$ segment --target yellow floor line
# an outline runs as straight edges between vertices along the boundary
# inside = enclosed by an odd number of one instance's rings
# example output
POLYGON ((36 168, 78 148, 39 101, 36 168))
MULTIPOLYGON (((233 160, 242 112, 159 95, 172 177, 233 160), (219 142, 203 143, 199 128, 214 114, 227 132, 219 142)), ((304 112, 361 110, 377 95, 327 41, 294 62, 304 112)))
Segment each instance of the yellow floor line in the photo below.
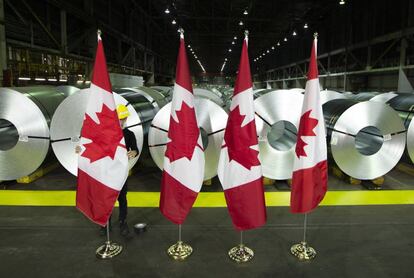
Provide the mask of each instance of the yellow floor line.
MULTIPOLYGON (((347 206, 370 205, 393 205, 414 204, 414 190, 382 190, 380 191, 329 191, 322 202, 321 206, 347 206)), ((4 190, 0 192, 0 206, 75 206, 75 191, 39 191, 17 190, 4 190)), ((128 192, 128 207, 158 207, 159 201, 159 192, 128 192)), ((198 197, 194 207, 225 207, 226 205, 224 196, 222 192, 201 192, 198 197)), ((265 192, 267 206, 271 207, 282 206, 289 206, 290 192, 265 192)))

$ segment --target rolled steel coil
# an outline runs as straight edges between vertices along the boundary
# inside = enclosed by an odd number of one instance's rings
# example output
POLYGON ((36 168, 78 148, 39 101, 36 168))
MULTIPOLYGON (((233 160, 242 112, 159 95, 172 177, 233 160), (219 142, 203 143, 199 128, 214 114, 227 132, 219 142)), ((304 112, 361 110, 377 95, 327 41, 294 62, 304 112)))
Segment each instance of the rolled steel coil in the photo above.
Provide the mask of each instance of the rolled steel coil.
POLYGON ((381 103, 368 101, 362 102, 358 102, 354 100, 338 99, 327 102, 323 106, 324 115, 328 133, 328 147, 331 156, 342 171, 352 177, 363 180, 371 180, 384 175, 390 171, 398 162, 403 154, 405 143, 405 129, 403 124, 397 113, 389 106, 381 103))
POLYGON ((345 99, 349 98, 345 95, 339 92, 330 90, 323 90, 319 92, 321 93, 320 94, 321 104, 324 104, 329 101, 336 99, 345 99))
POLYGON ((300 119, 303 100, 303 95, 299 92, 289 92, 285 90, 277 90, 265 94, 261 96, 254 101, 256 117, 256 125, 259 138, 259 156, 262 166, 264 176, 272 179, 283 180, 291 178, 295 153, 296 137, 300 119))
POLYGON ((397 96, 399 94, 392 92, 387 92, 389 93, 385 93, 379 94, 371 98, 370 101, 380 102, 382 103, 386 103, 392 99, 393 98, 397 96))
POLYGON ((195 96, 203 98, 210 100, 214 102, 221 107, 225 106, 224 100, 219 96, 212 91, 202 88, 194 88, 193 91, 195 96))
POLYGON ((63 85, 61 86, 57 86, 56 89, 57 90, 62 93, 63 93, 65 97, 67 97, 75 93, 81 89, 78 88, 73 86, 67 85, 63 85))
POLYGON ((0 88, 0 180, 14 180, 30 174, 40 167, 48 155, 50 142, 49 135, 49 127, 52 116, 58 106, 64 100, 64 95, 58 91, 54 87, 42 86, 34 87, 0 88))
POLYGON ((410 161, 414 164, 414 122, 412 121, 414 113, 414 95, 406 93, 404 94, 400 94, 392 98, 387 102, 398 114, 403 122, 405 127, 407 131, 406 146, 406 151, 410 161))

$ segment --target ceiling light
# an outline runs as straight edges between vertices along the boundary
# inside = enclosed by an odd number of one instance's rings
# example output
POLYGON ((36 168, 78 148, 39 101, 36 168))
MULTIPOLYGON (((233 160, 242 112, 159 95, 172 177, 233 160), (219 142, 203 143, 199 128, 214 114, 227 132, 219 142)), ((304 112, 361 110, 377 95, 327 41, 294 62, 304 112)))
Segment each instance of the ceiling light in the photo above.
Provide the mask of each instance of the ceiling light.
POLYGON ((188 45, 188 48, 191 48, 191 45, 188 45))
POLYGON ((244 10, 243 14, 246 15, 248 15, 248 13, 247 9, 245 10, 244 10))
POLYGON ((237 36, 233 36, 235 37, 232 39, 237 40, 237 36))
POLYGON ((244 25, 242 21, 240 21, 239 24, 241 26, 243 26, 244 25))
POLYGON ((269 53, 271 51, 268 50, 265 52, 269 53))
POLYGON ((273 50, 276 48, 273 46, 270 48, 273 50))
POLYGON ((228 52, 232 52, 232 51, 231 47, 229 50, 228 48, 228 52))
POLYGON ((345 4, 345 0, 340 0, 339 3, 340 5, 344 5, 345 4))
POLYGON ((287 42, 287 38, 285 36, 284 41, 287 42))
POLYGON ((280 42, 279 43, 278 41, 277 46, 280 46, 280 42))
POLYGON ((165 13, 168 14, 170 13, 169 9, 167 8, 166 7, 165 13))
POLYGON ((304 29, 307 29, 308 28, 308 24, 306 22, 304 25, 304 29))
POLYGON ((176 20, 174 18, 172 21, 173 26, 174 25, 176 24, 176 20))
POLYGON ((233 45, 236 43, 233 41, 232 44, 233 45))
POLYGON ((229 59, 226 58, 223 60, 227 61, 229 59))
POLYGON ((294 36, 296 36, 297 34, 294 30, 292 34, 294 36))

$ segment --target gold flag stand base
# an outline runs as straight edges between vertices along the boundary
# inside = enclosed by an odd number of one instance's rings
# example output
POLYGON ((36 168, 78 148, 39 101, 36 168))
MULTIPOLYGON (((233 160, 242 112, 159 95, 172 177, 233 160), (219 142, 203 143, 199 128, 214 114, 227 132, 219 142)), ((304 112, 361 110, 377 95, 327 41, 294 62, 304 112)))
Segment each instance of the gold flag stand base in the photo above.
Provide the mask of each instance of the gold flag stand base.
POLYGON ((247 247, 243 244, 238 244, 240 245, 236 246, 229 250, 228 254, 230 258, 231 259, 236 262, 239 263, 244 263, 249 261, 254 257, 254 253, 253 250, 247 247))
POLYGON ((106 241, 104 245, 101 246, 96 250, 96 254, 97 258, 102 259, 109 259, 114 257, 118 255, 122 252, 123 248, 122 246, 116 243, 110 242, 111 241, 106 241))
POLYGON ((178 261, 182 261, 189 257, 192 254, 193 250, 191 246, 179 240, 178 242, 168 248, 167 253, 169 256, 171 258, 178 261))
POLYGON ((306 261, 314 259, 316 255, 316 251, 312 247, 308 246, 306 242, 302 241, 302 242, 293 245, 290 250, 291 250, 291 254, 298 258, 298 259, 302 261, 306 261))

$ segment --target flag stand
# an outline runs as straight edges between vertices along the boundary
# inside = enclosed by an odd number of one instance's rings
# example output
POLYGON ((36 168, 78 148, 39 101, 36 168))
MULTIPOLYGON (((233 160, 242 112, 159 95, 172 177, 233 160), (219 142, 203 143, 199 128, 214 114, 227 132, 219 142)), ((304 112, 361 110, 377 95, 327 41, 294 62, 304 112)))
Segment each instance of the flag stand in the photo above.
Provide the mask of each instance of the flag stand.
POLYGON ((230 249, 228 253, 229 257, 234 261, 238 263, 244 263, 249 261, 254 257, 254 253, 253 250, 243 244, 243 231, 241 231, 240 234, 240 244, 230 249))
POLYGON ((307 221, 307 213, 305 213, 304 218, 304 230, 303 239, 304 240, 299 243, 293 245, 290 250, 292 255, 293 255, 299 259, 299 260, 306 261, 314 259, 316 255, 316 253, 315 249, 307 245, 306 239, 307 221))
POLYGON ((118 255, 122 252, 123 248, 122 246, 116 243, 110 241, 109 232, 109 220, 106 226, 106 229, 107 239, 104 245, 100 246, 96 251, 96 254, 97 258, 102 259, 109 259, 114 257, 118 255))
POLYGON ((181 224, 179 224, 179 237, 177 242, 168 248, 167 253, 169 256, 171 258, 178 261, 182 261, 184 260, 192 254, 193 250, 191 246, 185 243, 181 240, 181 224))

